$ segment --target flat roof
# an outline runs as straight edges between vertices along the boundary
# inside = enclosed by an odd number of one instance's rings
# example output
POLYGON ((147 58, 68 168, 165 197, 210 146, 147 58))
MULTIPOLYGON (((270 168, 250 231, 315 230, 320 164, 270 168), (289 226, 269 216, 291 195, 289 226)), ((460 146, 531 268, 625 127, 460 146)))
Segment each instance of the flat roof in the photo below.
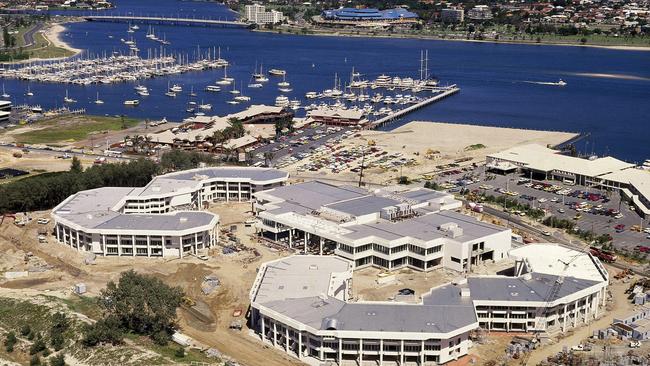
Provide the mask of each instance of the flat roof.
POLYGON ((338 273, 352 270, 352 262, 335 256, 312 256, 294 255, 265 264, 266 270, 260 274, 261 282, 253 301, 265 307, 316 329, 325 330, 331 329, 353 331, 377 331, 447 333, 475 324, 476 320, 473 304, 459 305, 418 304, 365 302, 350 303, 327 295, 331 290, 332 283, 331 278, 338 273))
POLYGON ((361 188, 346 186, 336 186, 318 181, 312 181, 298 184, 294 184, 276 188, 265 193, 271 196, 279 198, 288 202, 314 210, 318 209, 323 206, 344 200, 362 197, 369 193, 365 190, 361 188))
POLYGON ((532 243, 509 251, 510 258, 519 259, 525 258, 530 267, 532 272, 559 276, 563 274, 567 276, 571 276, 580 279, 596 281, 603 281, 607 275, 602 272, 605 271, 599 261, 588 253, 582 252, 556 244, 546 243, 532 243))
POLYGON ((98 229, 125 230, 144 231, 148 230, 163 231, 182 231, 198 227, 210 225, 216 217, 215 215, 210 213, 197 211, 176 211, 176 212, 165 214, 124 214, 118 215, 94 227, 98 229))
POLYGON ((633 167, 635 165, 610 157, 597 158, 592 160, 563 155, 558 151, 536 144, 530 144, 528 145, 518 146, 504 151, 488 155, 488 157, 503 160, 516 162, 523 165, 527 168, 547 172, 555 170, 591 177, 595 177, 606 174, 633 167))
POLYGON ((619 183, 632 185, 641 195, 650 200, 650 170, 636 169, 632 168, 622 170, 601 176, 602 179, 617 182, 619 183))

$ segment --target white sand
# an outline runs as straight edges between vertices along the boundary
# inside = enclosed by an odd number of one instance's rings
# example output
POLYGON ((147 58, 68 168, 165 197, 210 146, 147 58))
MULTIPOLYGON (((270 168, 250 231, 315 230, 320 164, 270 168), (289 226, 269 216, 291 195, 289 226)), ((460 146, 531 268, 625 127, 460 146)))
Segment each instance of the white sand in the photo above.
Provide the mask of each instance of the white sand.
POLYGON ((53 23, 50 27, 45 30, 44 35, 52 44, 58 47, 63 48, 72 51, 76 54, 80 53, 83 50, 77 49, 72 47, 64 41, 62 39, 61 34, 66 30, 65 26, 59 23, 53 23))

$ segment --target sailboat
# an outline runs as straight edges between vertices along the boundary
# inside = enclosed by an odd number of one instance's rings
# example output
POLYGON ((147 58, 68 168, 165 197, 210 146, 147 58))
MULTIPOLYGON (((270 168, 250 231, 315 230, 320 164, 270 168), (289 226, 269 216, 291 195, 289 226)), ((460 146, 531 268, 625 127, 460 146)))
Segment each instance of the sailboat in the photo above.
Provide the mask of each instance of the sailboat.
MULTIPOLYGON (((245 102, 250 101, 251 98, 248 96, 243 95, 243 92, 242 94, 235 97, 234 96, 234 100, 238 101, 239 102, 245 102)), ((241 87, 242 91, 243 91, 243 86, 242 89, 241 87)))
POLYGON ((192 97, 198 96, 197 95, 193 90, 193 86, 191 86, 191 89, 189 95, 192 97))
POLYGON ((96 99, 94 103, 97 104, 104 104, 104 101, 100 99, 99 98, 99 94, 97 91, 96 99))
POLYGON ((30 87, 28 84, 27 93, 26 91, 26 96, 30 97, 34 95, 34 94, 35 93, 31 92, 30 87))
POLYGON ((263 71, 263 64, 260 64, 260 69, 259 73, 254 73, 253 76, 254 79, 259 82, 268 82, 269 80, 266 76, 263 71))
POLYGON ((280 87, 289 87, 290 85, 290 83, 286 81, 286 75, 287 74, 283 75, 283 80, 277 84, 280 87))
POLYGON ((218 85, 230 85, 233 81, 234 79, 227 76, 227 65, 225 65, 224 68, 224 77, 220 78, 222 79, 218 81, 215 83, 218 85))
POLYGON ((11 97, 10 96, 10 95, 6 93, 4 83, 3 84, 2 90, 3 92, 1 96, 1 97, 6 99, 11 97))
POLYGON ((68 90, 66 88, 66 94, 64 98, 64 103, 74 103, 77 101, 74 99, 70 98, 68 94, 68 90))
POLYGON ((240 93, 240 91, 236 89, 235 84, 233 81, 233 89, 228 92, 235 95, 241 94, 240 93))

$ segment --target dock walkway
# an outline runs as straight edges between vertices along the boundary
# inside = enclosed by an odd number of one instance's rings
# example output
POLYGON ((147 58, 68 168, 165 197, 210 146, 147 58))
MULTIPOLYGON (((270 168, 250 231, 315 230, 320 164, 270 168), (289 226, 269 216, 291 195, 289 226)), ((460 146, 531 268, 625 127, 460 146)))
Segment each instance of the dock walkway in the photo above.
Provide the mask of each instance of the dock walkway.
POLYGON ((235 27, 247 27, 251 24, 245 22, 210 19, 190 18, 159 17, 155 16, 144 16, 97 15, 93 16, 84 16, 84 19, 88 21, 109 22, 152 24, 184 25, 197 26, 212 26, 235 27))
POLYGON ((369 129, 374 129, 379 128, 393 122, 393 121, 402 117, 407 114, 433 103, 459 92, 460 88, 454 85, 444 88, 443 92, 435 95, 429 98, 423 100, 418 103, 381 118, 370 122, 367 127, 369 129))

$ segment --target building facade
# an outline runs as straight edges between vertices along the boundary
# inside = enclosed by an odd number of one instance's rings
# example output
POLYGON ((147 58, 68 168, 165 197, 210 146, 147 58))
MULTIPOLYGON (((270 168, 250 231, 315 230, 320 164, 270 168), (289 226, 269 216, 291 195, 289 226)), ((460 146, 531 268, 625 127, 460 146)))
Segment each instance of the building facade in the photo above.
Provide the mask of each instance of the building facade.
POLYGON ((328 362, 339 365, 372 361, 380 366, 391 364, 427 366, 447 363, 467 354, 473 332, 479 329, 512 332, 564 332, 578 325, 588 323, 599 316, 604 306, 608 274, 597 259, 588 254, 550 244, 535 244, 529 248, 524 246, 511 252, 516 261, 515 276, 477 276, 434 288, 423 296, 420 303, 351 301, 353 261, 333 256, 296 255, 265 263, 260 268, 250 292, 251 308, 251 327, 263 342, 309 364, 328 362), (573 261, 577 266, 566 267, 560 261, 573 261))
POLYGON ((443 267, 462 272, 469 271, 472 266, 488 260, 496 261, 505 258, 511 245, 511 231, 453 211, 461 206, 461 202, 456 200, 449 194, 421 188, 398 192, 389 190, 368 191, 360 188, 347 186, 337 187, 319 181, 286 186, 255 194, 255 208, 258 218, 257 227, 263 237, 303 251, 321 254, 331 253, 353 261, 356 268, 374 266, 391 270, 406 267, 423 271, 443 267))
POLYGON ((247 20, 252 23, 259 24, 274 24, 281 23, 285 18, 282 12, 274 10, 266 11, 265 6, 258 4, 245 5, 245 15, 247 20))
POLYGON ((79 192, 71 196, 54 208, 51 215, 55 223, 55 234, 57 241, 77 249, 105 256, 134 256, 157 257, 172 256, 181 257, 188 254, 196 254, 200 251, 216 244, 218 237, 219 215, 204 211, 212 202, 225 201, 247 202, 251 200, 254 193, 280 186, 288 179, 288 174, 274 169, 237 167, 214 167, 194 169, 157 176, 145 187, 138 188, 108 187, 79 192))
POLYGON ((441 10, 440 17, 442 22, 447 23, 462 23, 464 20, 464 11, 465 10, 461 9, 446 8, 441 10))

